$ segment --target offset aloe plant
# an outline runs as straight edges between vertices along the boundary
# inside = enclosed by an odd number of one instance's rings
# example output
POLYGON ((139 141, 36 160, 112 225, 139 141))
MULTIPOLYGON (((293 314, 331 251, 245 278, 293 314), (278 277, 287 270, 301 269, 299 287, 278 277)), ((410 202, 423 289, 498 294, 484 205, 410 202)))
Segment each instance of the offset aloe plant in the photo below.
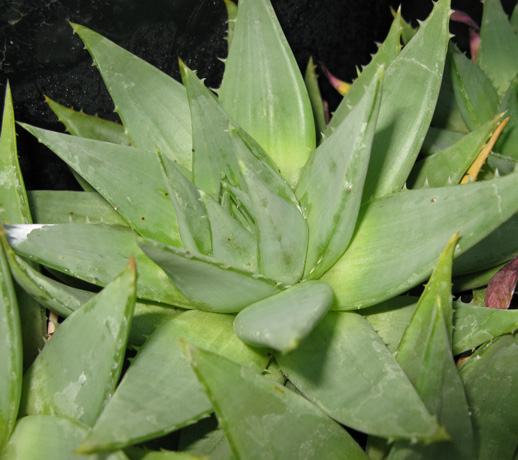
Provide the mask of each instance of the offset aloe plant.
POLYGON ((25 191, 18 165, 11 95, 7 90, 0 145, 2 244, 0 267, 2 356, 0 378, 0 459, 96 458, 329 459, 483 459, 498 449, 498 458, 513 460, 517 446, 517 370, 516 311, 485 308, 476 304, 493 273, 517 254, 518 175, 514 171, 513 118, 505 127, 503 110, 514 111, 517 95, 511 59, 506 54, 518 41, 497 0, 485 1, 478 65, 471 62, 449 42, 450 1, 438 0, 429 18, 415 31, 397 13, 388 35, 327 124, 312 63, 304 80, 268 0, 225 1, 229 16, 229 52, 221 87, 214 93, 180 60, 181 84, 86 27, 74 25, 107 85, 123 125, 76 112, 48 99, 70 136, 21 124, 71 166, 84 192, 25 191), (46 308, 62 322, 40 352, 46 308), (455 290, 474 290, 474 304, 452 301, 452 278, 455 290), (428 280, 420 299, 404 293, 428 280), (501 47, 496 31, 505 30, 512 46, 501 47), (348 428, 367 435, 367 445, 350 435, 348 428), (455 357, 477 349, 458 369, 455 357), (138 352, 122 372, 128 347, 138 352), (488 166, 481 174, 477 165, 489 155, 488 166))

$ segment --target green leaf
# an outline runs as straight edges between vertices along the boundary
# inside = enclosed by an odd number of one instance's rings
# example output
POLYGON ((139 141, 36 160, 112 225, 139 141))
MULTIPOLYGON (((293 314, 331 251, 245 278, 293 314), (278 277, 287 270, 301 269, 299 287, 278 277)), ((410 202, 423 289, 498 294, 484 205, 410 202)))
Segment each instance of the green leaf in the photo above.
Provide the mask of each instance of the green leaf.
POLYGON ((22 345, 22 334, 17 299, 8 264, 4 250, 0 246, 0 336, 2 340, 0 348, 0 384, 0 450, 9 438, 14 426, 17 417, 21 394, 23 370, 22 345))
POLYGON ((90 425, 94 423, 102 408, 113 393, 121 371, 135 302, 136 276, 135 261, 131 260, 127 268, 99 294, 60 324, 53 336, 47 343, 24 377, 22 399, 19 413, 35 415, 60 415, 90 425))
POLYGON ((236 267, 241 267, 250 272, 257 272, 257 240, 255 236, 246 229, 228 212, 210 196, 202 193, 202 201, 205 205, 210 223, 212 238, 212 256, 219 261, 225 262, 236 267))
POLYGON ((244 0, 239 5, 230 51, 225 64, 225 70, 220 92, 220 103, 230 116, 262 146, 275 161, 284 177, 290 185, 296 184, 300 172, 310 153, 315 147, 315 129, 311 105, 300 70, 285 38, 269 0, 244 0))
POLYGON ((234 324, 235 333, 246 343, 253 346, 268 347, 284 353, 294 350, 328 311, 333 301, 333 291, 327 284, 320 281, 306 281, 295 285, 271 297, 262 300, 248 306, 237 315, 234 324))
POLYGON ((252 273, 238 267, 234 267, 206 256, 170 246, 151 240, 140 239, 138 243, 147 256, 163 269, 190 301, 200 309, 223 313, 231 313, 239 311, 251 303, 272 295, 279 291, 284 287, 279 283, 261 275, 252 273), (200 282, 203 282, 203 289, 200 289, 200 282))
POLYGON ((491 82, 484 72, 471 60, 466 57, 455 45, 450 43, 449 53, 454 96, 458 107, 467 126, 471 131, 484 123, 492 117, 496 115, 499 103, 499 98, 497 93, 491 82))
POLYGON ((149 450, 145 448, 130 447, 124 450, 131 458, 131 460, 209 460, 209 456, 202 456, 192 455, 183 452, 169 451, 162 449, 159 451, 149 450))
MULTIPOLYGON (((469 131, 464 121, 455 98, 453 79, 453 65, 451 57, 451 51, 448 49, 441 86, 437 102, 431 124, 438 129, 443 129, 458 133, 467 133, 469 131)), ((426 143, 426 137, 423 146, 424 147, 426 143)))
POLYGON ((159 152, 158 157, 164 181, 175 210, 181 240, 181 244, 175 244, 175 246, 183 246, 188 250, 195 251, 205 254, 211 254, 211 239, 210 224, 205 207, 200 198, 200 190, 187 179, 177 168, 174 163, 169 160, 159 152))
POLYGON ((402 22, 400 9, 398 9, 388 34, 385 40, 381 45, 369 64, 363 68, 359 76, 353 83, 347 94, 345 95, 337 109, 334 113, 329 123, 325 133, 327 137, 341 124, 355 105, 362 99, 367 87, 369 87, 372 81, 376 76, 378 71, 378 67, 383 66, 387 68, 392 61, 397 57, 401 50, 401 26, 402 22))
POLYGON ((61 191, 49 190, 44 190, 40 191, 28 191, 29 200, 31 213, 35 222, 48 224, 65 223, 104 223, 114 225, 127 225, 126 221, 117 212, 103 197, 96 192, 61 191))
POLYGON ((266 366, 267 357, 247 346, 236 337, 232 329, 233 316, 194 311, 190 311, 181 314, 159 327, 142 347, 126 373, 117 390, 98 419, 89 438, 80 447, 81 452, 90 452, 126 446, 158 437, 194 422, 212 412, 212 407, 197 380, 183 352, 181 342, 185 341, 213 351, 241 364, 251 366, 258 372, 266 366))
POLYGON ((473 436, 465 393, 453 358, 451 346, 453 328, 452 321, 453 315, 451 289, 451 276, 453 255, 458 236, 457 234, 451 238, 443 252, 420 299, 398 347, 396 358, 431 413, 436 415, 440 424, 445 425, 448 434, 452 437, 451 441, 422 446, 405 442, 395 442, 387 459, 425 459, 438 458, 455 460, 459 459, 472 460, 473 436))
POLYGON ((480 34, 480 42, 477 63, 490 79, 497 90, 499 94, 504 94, 507 90, 511 81, 512 81, 518 72, 518 39, 514 33, 507 16, 503 9, 500 0, 486 0, 483 4, 483 13, 480 34))
POLYGON ((511 117, 504 131, 500 135, 493 149, 503 155, 516 159, 518 159, 518 120, 518 78, 515 78, 510 84, 508 90, 504 96, 499 107, 499 111, 504 112, 511 117))
POLYGON ((276 355, 280 367, 289 379, 302 394, 334 419, 354 429, 370 434, 398 439, 445 440, 445 434, 430 414, 401 368, 376 333, 363 317, 355 313, 342 313, 334 312, 328 314, 316 327, 311 334, 297 349, 285 355, 276 355))
POLYGON ((456 255, 464 253, 514 214, 518 207, 518 174, 513 174, 495 180, 450 187, 405 191, 366 203, 361 207, 356 231, 348 250, 322 278, 333 288, 336 299, 335 309, 351 309, 369 306, 403 292, 423 281, 431 272, 437 256, 453 233, 460 231, 462 236, 456 255))
POLYGON ((0 139, 0 182, 2 186, 0 189, 0 218, 2 224, 27 224, 32 222, 29 209, 29 205, 19 165, 17 153, 15 125, 14 120, 14 113, 10 88, 9 84, 7 84, 2 122, 2 127, 0 139))
POLYGON ((210 460, 234 460, 235 458, 231 451, 223 431, 218 425, 217 420, 213 415, 185 428, 180 432, 179 450, 196 455, 210 455, 210 460))
POLYGON ((309 239, 304 276, 316 279, 332 266, 345 251, 350 241, 355 227, 362 196, 364 182, 369 164, 370 154, 381 98, 381 86, 383 70, 379 69, 370 86, 359 103, 357 103, 344 120, 326 140, 313 152, 303 169, 296 190, 309 230, 309 239))
POLYGON ((324 104, 318 84, 318 76, 316 72, 316 67, 311 56, 306 69, 304 78, 311 104, 313 112, 313 116, 315 121, 315 127, 317 146, 322 141, 322 135, 326 128, 326 118, 324 104))
POLYGON ((439 93, 449 37, 450 0, 438 0, 431 14, 410 42, 386 69, 383 86, 384 94, 380 109, 371 155, 371 159, 363 196, 364 201, 400 190, 405 182, 418 154, 430 124, 439 93), (410 105, 413 110, 407 110, 410 105))
POLYGON ((121 124, 102 119, 97 116, 93 116, 86 114, 82 111, 78 112, 72 109, 66 107, 47 97, 45 99, 47 103, 56 115, 59 121, 63 123, 70 134, 81 137, 123 145, 129 146, 130 142, 125 132, 125 128, 121 124))
POLYGON ((22 125, 68 164, 91 184, 127 221, 133 229, 142 235, 179 246, 180 240, 174 207, 169 199, 156 158, 156 153, 114 144, 76 137, 44 130, 26 125, 22 125))
POLYGON ((470 409, 474 433, 474 459, 512 459, 518 445, 518 433, 515 428, 518 424, 518 413, 516 409, 518 402, 518 369, 514 364, 518 358, 518 334, 502 336, 489 345, 480 349, 466 361, 460 370, 470 409))
POLYGON ((227 32, 227 36, 228 48, 230 49, 234 31, 235 27, 235 21, 237 17, 237 13, 238 9, 236 4, 230 0, 224 0, 227 13, 227 25, 228 27, 227 32))
POLYGON ((367 460, 366 455, 345 429, 329 418, 316 407, 297 394, 248 369, 217 355, 188 345, 186 349, 191 365, 212 403, 220 424, 226 435, 232 450, 236 458, 251 458, 274 459, 288 458, 309 459, 322 459, 341 458, 367 460))
POLYGON ((300 209, 273 192, 249 166, 243 161, 239 162, 243 179, 246 185, 246 191, 250 200, 250 211, 254 219, 258 245, 258 271, 265 276, 282 283, 291 284, 301 279, 303 275, 308 239, 308 227, 300 209))
POLYGON ((9 244, 19 253, 43 264, 91 283, 103 286, 107 284, 127 265, 129 258, 133 253, 139 268, 139 278, 137 294, 139 298, 190 308, 191 304, 176 287, 159 267, 146 257, 135 242, 135 235, 129 228, 102 224, 58 224, 54 225, 16 226, 6 227, 6 233, 9 244))
POLYGON ((457 132, 440 128, 435 128, 432 126, 428 131, 420 153, 422 156, 428 156, 436 152, 446 149, 463 138, 466 134, 462 132, 457 132))
POLYGON ((497 116, 477 128, 444 150, 438 151, 417 162, 414 166, 407 182, 407 187, 415 189, 427 186, 436 187, 458 184, 484 146, 485 142, 496 128, 502 117, 497 116))
POLYGON ((472 272, 474 268, 478 271, 496 266, 506 262, 518 254, 518 215, 514 214, 511 218, 504 222, 468 251, 457 258, 454 263, 454 274, 458 275, 472 272))
MULTIPOLYGON (((28 224, 32 222, 27 196, 18 161, 14 115, 10 86, 7 83, 0 141, 0 226, 8 223, 15 224, 28 224)), ((22 334, 24 371, 28 368, 43 346, 43 338, 46 333, 46 312, 22 290, 15 284, 19 311, 22 328, 22 334)))
POLYGON ((154 153, 157 148, 172 161, 177 161, 184 167, 190 170, 192 144, 190 114, 185 89, 181 84, 147 63, 121 48, 100 35, 80 25, 72 24, 74 30, 84 42, 102 76, 129 137, 135 147, 154 153))
MULTIPOLYGON (((76 453, 75 448, 87 435, 89 430, 87 426, 63 417, 44 415, 24 417, 18 421, 14 433, 1 456, 2 460, 85 460, 84 456, 76 453)), ((104 453, 87 457, 88 460, 129 460, 122 451, 110 453, 104 453)))

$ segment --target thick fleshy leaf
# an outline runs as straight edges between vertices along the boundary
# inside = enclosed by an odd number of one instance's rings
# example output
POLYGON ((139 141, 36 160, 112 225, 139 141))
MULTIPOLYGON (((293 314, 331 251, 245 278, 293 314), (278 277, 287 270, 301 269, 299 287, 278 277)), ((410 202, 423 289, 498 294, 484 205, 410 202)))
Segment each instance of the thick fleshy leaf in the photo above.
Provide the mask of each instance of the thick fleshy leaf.
MULTIPOLYGON (((451 57, 451 52, 448 52, 446 58, 442 81, 437 102, 431 124, 437 129, 442 129, 458 133, 467 133, 469 130, 464 121, 455 98, 453 82, 453 65, 451 57)), ((425 140, 424 146, 426 142, 426 137, 425 140)))
POLYGON ((193 183, 198 187, 215 198, 217 193, 221 177, 226 177, 232 185, 237 186, 240 182, 237 159, 233 151, 231 140, 228 134, 230 120, 215 98, 198 78, 194 72, 189 69, 180 61, 180 68, 183 81, 186 87, 191 113, 193 137, 193 155, 192 163, 193 183))
POLYGON ((124 146, 66 135, 29 126, 22 125, 61 158, 90 183, 128 222, 132 228, 142 235, 176 245, 181 245, 174 207, 169 199, 156 158, 155 153, 124 146))
POLYGON ((377 52, 373 57, 371 62, 367 66, 363 68, 359 76, 353 83, 347 94, 345 95, 337 109, 334 113, 329 123, 325 134, 328 136, 342 123, 352 109, 361 99, 377 73, 379 65, 387 68, 392 61, 397 57, 401 50, 401 12, 399 8, 385 40, 380 46, 377 52))
POLYGON ((241 267, 250 272, 257 272, 257 241, 256 236, 251 233, 246 229, 226 210, 210 196, 202 193, 201 199, 205 206, 210 224, 210 228, 212 240, 212 256, 219 261, 227 263, 236 267, 241 267))
POLYGON ((472 460, 473 436, 465 393, 453 357, 451 347, 453 326, 452 321, 453 316, 451 286, 452 259, 458 235, 453 235, 442 254, 420 299, 398 347, 396 358, 431 413, 436 415, 440 424, 445 426, 446 430, 451 437, 450 441, 423 446, 404 442, 395 442, 387 459, 411 459, 415 460, 435 458, 455 460, 459 459, 472 460))
POLYGON ((317 145, 322 141, 322 135, 326 128, 326 113, 325 107, 318 84, 318 76, 316 72, 316 67, 311 56, 306 69, 304 78, 306 86, 311 103, 315 125, 317 145))
MULTIPOLYGON (((21 418, 18 422, 12 437, 0 456, 2 460, 85 460, 84 456, 75 452, 75 448, 87 435, 89 430, 87 426, 63 417, 44 415, 35 415, 21 418)), ((110 453, 104 453, 85 457, 89 460, 129 460, 122 451, 110 453)))
POLYGON ((41 191, 27 191, 29 199, 31 213, 35 223, 55 224, 58 223, 101 223, 123 225, 127 225, 126 221, 120 215, 98 192, 59 191, 49 190, 43 190, 41 191))
POLYGON ((300 172, 310 153, 315 147, 315 128, 311 105, 300 70, 285 38, 269 0, 243 0, 239 5, 230 51, 225 63, 225 71, 219 95, 221 104, 228 114, 264 148, 279 167, 281 174, 291 186, 296 184, 300 172))
POLYGON ((347 251, 321 279, 333 287, 336 299, 336 309, 351 309, 369 306, 403 292, 423 281, 431 272, 436 258, 452 234, 460 230, 462 237, 459 241, 457 256, 464 253, 518 211, 518 174, 512 174, 495 180, 452 187, 406 191, 366 203, 361 207, 356 232, 347 251))
POLYGON ((97 116, 88 115, 81 111, 79 112, 66 107, 47 97, 46 101, 58 118, 58 120, 64 124, 69 133, 76 136, 129 146, 130 142, 125 132, 125 128, 121 124, 102 119, 97 116))
POLYGON ((398 439, 404 438, 408 439, 435 440, 446 439, 444 432, 429 413, 412 385, 392 355, 387 349, 380 338, 364 318, 356 313, 344 313, 334 312, 328 314, 316 327, 312 333, 297 349, 285 355, 277 355, 277 360, 282 371, 302 394, 336 420, 352 428, 371 434, 398 439))
POLYGON ((243 161, 239 162, 243 179, 250 202, 250 211, 253 216, 257 235, 258 253, 258 272, 274 280, 288 284, 293 284, 302 278, 304 269, 308 238, 308 226, 299 208, 273 192, 249 166, 243 161))
POLYGON ((22 399, 20 410, 21 414, 42 415, 60 415, 90 425, 94 422, 106 402, 114 392, 122 367, 135 302, 136 274, 135 262, 132 258, 126 270, 102 291, 82 308, 78 310, 61 323, 55 332, 24 377, 22 399))
POLYGON ((170 160, 158 153, 158 157, 163 177, 170 197, 175 209, 182 246, 189 250, 207 254, 211 254, 211 241, 210 224, 205 207, 200 198, 200 190, 187 179, 170 160))
POLYGON ((436 152, 446 149, 458 141, 460 141, 466 134, 462 132, 458 132, 445 129, 437 128, 432 126, 428 131, 420 153, 422 156, 428 156, 436 152))
POLYGON ((356 104, 344 120, 324 142, 313 152, 303 169, 296 190, 309 229, 309 237, 304 276, 317 279, 344 253, 349 243, 355 227, 362 196, 364 182, 369 164, 370 154, 381 98, 381 85, 383 73, 382 68, 377 73, 360 102, 356 104))
POLYGON ((17 417, 20 400, 23 371, 22 360, 22 340, 20 320, 16 295, 4 249, 0 247, 0 335, 2 339, 0 347, 0 354, 2 358, 0 362, 0 450, 8 439, 14 427, 17 417))
POLYGON ((386 69, 383 85, 384 95, 381 105, 363 197, 365 201, 400 190, 405 182, 418 154, 431 121, 441 84, 448 41, 450 37, 449 30, 450 0, 439 0, 434 6, 433 11, 409 43, 386 69))
POLYGON ((514 214, 511 218, 504 222, 478 243, 465 253, 459 256, 454 262, 454 274, 459 275, 472 272, 474 268, 478 271, 496 266, 505 263, 518 255, 518 215, 514 214))
POLYGON ((227 36, 228 48, 230 49, 234 31, 235 25, 235 21, 237 17, 237 13, 238 9, 236 4, 231 0, 224 0, 225 5, 227 13, 227 36))
POLYGON ((301 396, 248 369, 215 354, 187 345, 186 350, 194 371, 212 403, 220 424, 226 435, 232 450, 236 458, 286 459, 295 457, 299 459, 328 459, 340 457, 350 459, 367 460, 367 456, 346 430, 301 396))
POLYGON ((480 42, 477 63, 493 83, 499 94, 504 94, 507 90, 511 81, 512 81, 518 72, 518 39, 514 33, 507 16, 503 9, 500 0, 486 0, 483 4, 483 13, 480 34, 480 42))
POLYGON ((502 100, 499 109, 500 112, 506 112, 506 116, 510 114, 511 118, 505 129, 499 137, 493 149, 503 155, 508 156, 514 159, 518 159, 518 106, 518 78, 515 78, 510 84, 508 90, 502 100))
POLYGON ((215 352, 241 364, 253 367, 259 373, 266 365, 268 358, 247 346, 235 336, 232 326, 233 316, 194 311, 190 311, 182 314, 160 326, 140 350, 124 377, 117 390, 98 419, 89 438, 83 443, 80 450, 84 452, 114 448, 138 443, 142 441, 155 438, 190 424, 212 412, 212 407, 190 367, 183 351, 181 342, 185 341, 215 352), (143 405, 142 394, 146 395, 143 405))
POLYGON ((471 60, 460 51, 454 44, 450 43, 449 54, 451 65, 452 78, 454 93, 457 105, 468 128, 472 130, 484 123, 492 117, 496 115, 499 103, 499 98, 497 93, 491 82, 484 72, 471 60))
POLYGON ((279 292, 283 287, 280 283, 263 276, 227 264, 206 256, 170 246, 151 240, 139 239, 139 245, 146 255, 165 271, 175 284, 194 305, 203 310, 225 313, 231 313, 239 311, 250 304, 279 292), (203 283, 203 289, 200 289, 200 283, 203 283))
POLYGON ((117 111, 126 129, 128 135, 135 147, 154 153, 157 148, 172 161, 178 161, 184 168, 191 169, 191 151, 192 147, 190 114, 185 89, 181 84, 149 64, 121 48, 100 35, 82 26, 73 24, 74 31, 80 36, 93 58, 94 62, 103 78, 113 100, 117 111))
MULTIPOLYGON (((9 83, 6 89, 0 141, 0 224, 27 224, 32 222, 28 200, 18 160, 13 105, 9 83)), ((24 371, 28 368, 43 346, 43 341, 47 328, 46 314, 44 309, 15 284, 19 311, 22 328, 22 334, 24 371)))
POLYGON ((496 127, 501 119, 500 115, 482 125, 463 137, 457 142, 443 150, 437 152, 417 162, 414 166, 407 182, 407 186, 414 189, 426 186, 439 187, 458 184, 470 166, 477 157, 491 133, 496 127))
POLYGON ((518 334, 502 336, 489 345, 480 349, 461 366, 460 372, 466 393, 471 413, 474 433, 474 454, 472 458, 479 460, 492 458, 505 459, 512 459, 518 446, 518 412, 516 408, 518 404, 518 367, 514 365, 518 358, 518 334))
POLYGON ((131 460, 214 460, 208 456, 204 456, 192 455, 187 453, 181 452, 171 451, 163 449, 160 449, 160 451, 150 450, 146 448, 134 447, 129 448, 125 449, 125 453, 130 456, 131 460))
POLYGON ((191 304, 160 268, 146 257, 135 242, 135 235, 129 228, 102 224, 67 224, 45 225, 36 224, 29 226, 6 226, 6 233, 9 244, 20 254, 45 265, 91 283, 103 286, 110 282, 124 267, 133 253, 139 268, 139 278, 137 290, 137 296, 141 298, 189 308, 191 304))
POLYGON ((238 336, 246 343, 253 346, 268 347, 284 353, 294 350, 328 311, 333 301, 333 291, 327 284, 320 281, 306 281, 295 285, 271 297, 262 300, 248 306, 237 315, 234 322, 234 328, 238 336))

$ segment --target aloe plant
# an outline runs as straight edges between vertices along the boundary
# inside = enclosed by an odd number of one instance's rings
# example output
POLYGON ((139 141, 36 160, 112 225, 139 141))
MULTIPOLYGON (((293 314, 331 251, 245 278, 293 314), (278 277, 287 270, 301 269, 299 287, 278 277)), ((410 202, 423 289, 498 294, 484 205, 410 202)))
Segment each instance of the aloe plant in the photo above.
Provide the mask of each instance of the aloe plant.
MULTIPOLYGON (((494 146, 508 146, 501 108, 514 106, 515 80, 483 73, 484 54, 500 45, 491 37, 480 52, 481 69, 449 44, 450 1, 441 0, 403 48, 400 34, 404 23, 398 10, 388 35, 326 126, 313 65, 309 66, 304 80, 268 0, 226 1, 229 17, 229 51, 221 87, 214 93, 180 60, 181 84, 94 32, 73 24, 103 77, 123 125, 76 112, 48 99, 70 136, 20 124, 70 165, 85 192, 26 192, 17 162, 12 101, 7 90, 0 146, 2 235, 0 328, 4 333, 0 404, 0 458, 184 458, 340 458, 355 459, 486 458, 497 442, 501 458, 513 458, 518 442, 516 436, 501 436, 493 426, 500 413, 504 424, 516 425, 516 400, 517 375, 510 363, 518 354, 513 333, 518 327, 516 311, 496 310, 452 300, 451 283, 470 289, 486 285, 490 274, 515 255, 517 243, 518 177, 507 149, 480 175, 473 165, 494 146), (22 341, 33 344, 43 335, 20 327, 18 308, 42 313, 43 307, 63 319, 21 379, 22 341), (497 395, 479 377, 491 359, 490 382, 508 382, 497 395), (429 280, 419 299, 404 293, 429 280), (458 370, 455 357, 479 347, 458 370), (368 435, 367 446, 359 444, 348 429, 368 435), (138 351, 124 369, 125 352, 138 351)), ((495 24, 511 28, 495 0, 487 0, 481 36, 493 37, 495 24)))

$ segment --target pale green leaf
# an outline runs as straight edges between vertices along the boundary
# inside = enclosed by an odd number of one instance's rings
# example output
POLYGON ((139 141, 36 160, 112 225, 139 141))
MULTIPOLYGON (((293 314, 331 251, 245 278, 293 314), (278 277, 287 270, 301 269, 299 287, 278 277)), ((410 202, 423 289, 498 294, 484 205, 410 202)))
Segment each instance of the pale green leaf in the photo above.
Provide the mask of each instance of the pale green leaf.
POLYGON ((135 302, 136 278, 135 261, 131 260, 127 268, 101 292, 84 306, 61 323, 27 372, 24 376, 20 413, 34 415, 60 415, 90 425, 94 423, 102 408, 113 393, 121 371, 135 302))
POLYGON ((135 447, 125 448, 126 455, 127 453, 131 458, 131 460, 212 460, 207 456, 203 456, 193 455, 186 453, 182 452, 170 451, 163 449, 159 451, 151 450, 144 448, 135 447))
POLYGON ((186 250, 165 245, 156 241, 140 239, 139 244, 141 248, 150 259, 160 266, 187 298, 197 307, 204 310, 225 313, 231 313, 239 311, 251 303, 275 294, 283 288, 281 284, 264 276, 250 272, 238 267, 234 267, 206 256, 186 250), (203 290, 199 287, 203 282, 203 290))
POLYGON ((210 224, 205 207, 200 198, 200 190, 187 179, 178 169, 173 162, 170 161, 159 152, 158 157, 162 173, 167 190, 175 209, 181 243, 174 246, 182 246, 191 251, 195 251, 205 254, 211 254, 211 239, 210 224))
POLYGON ((422 460, 435 458, 456 460, 461 459, 472 460, 473 436, 466 398, 452 353, 453 311, 452 307, 451 284, 452 259, 458 235, 453 235, 442 253, 399 344, 396 354, 396 358, 431 413, 436 415, 440 424, 444 426, 451 437, 450 441, 423 446, 397 441, 392 448, 388 460, 403 459, 422 460))
POLYGON ((219 261, 227 263, 236 267, 241 267, 250 272, 257 272, 257 240, 255 236, 246 229, 228 212, 210 196, 202 193, 201 199, 205 206, 210 224, 210 228, 212 239, 212 256, 219 261))
POLYGON ((462 132, 458 132, 440 128, 435 128, 432 126, 428 131, 421 149, 420 155, 428 156, 436 152, 446 149, 463 138, 466 134, 462 132))
POLYGON ((179 450, 198 455, 210 455, 210 460, 234 460, 235 458, 232 453, 229 446, 224 433, 222 429, 218 427, 217 419, 213 415, 185 428, 181 431, 179 443, 179 450))
POLYGON ((241 173, 250 202, 250 211, 253 217, 257 236, 258 252, 258 271, 263 275, 277 281, 288 284, 294 283, 301 279, 303 275, 308 239, 308 228, 305 220, 299 208, 273 192, 245 162, 240 160, 241 173))
POLYGON ((108 449, 134 444, 160 436, 192 423, 212 412, 211 404, 204 393, 189 365, 182 348, 181 341, 187 341, 220 354, 243 365, 252 366, 258 373, 266 366, 267 357, 247 346, 235 336, 232 326, 233 316, 194 311, 190 311, 181 314, 159 327, 140 350, 116 391, 100 416, 90 436, 81 446, 81 451, 86 452, 108 449))
POLYGON ((459 242, 457 255, 463 254, 518 211, 518 174, 512 174, 495 180, 449 187, 405 191, 366 203, 361 207, 356 231, 348 250, 322 278, 333 288, 336 299, 335 309, 352 309, 372 305, 401 293, 425 280, 432 271, 436 258, 452 234, 460 231, 462 236, 459 242))
POLYGON ((82 111, 78 112, 72 109, 66 107, 47 97, 46 102, 57 116, 59 121, 63 123, 69 133, 76 136, 129 146, 130 142, 125 132, 125 128, 121 124, 105 120, 99 117, 86 114, 82 111))
POLYGON ((491 459, 512 459, 518 446, 518 412, 516 408, 518 404, 518 368, 515 364, 518 358, 518 334, 504 336, 495 340, 492 344, 480 349, 461 366, 460 371, 469 404, 474 433, 474 454, 472 458, 476 460, 491 459))
POLYGON ((355 227, 362 196, 364 182, 369 164, 370 154, 381 98, 381 85, 383 70, 379 69, 360 102, 356 104, 343 121, 325 141, 313 152, 303 169, 296 190, 309 230, 309 237, 304 276, 316 279, 332 266, 345 251, 350 241, 355 227))
POLYGON ((239 4, 229 55, 225 63, 225 70, 220 92, 220 102, 229 115, 261 145, 277 164, 283 176, 291 186, 296 184, 301 169, 315 145, 315 129, 311 105, 300 70, 285 38, 269 0, 243 0, 239 4))
POLYGON ((84 42, 102 76, 129 137, 136 148, 154 152, 158 149, 172 161, 177 161, 187 169, 191 169, 191 151, 192 147, 190 114, 185 89, 181 84, 149 64, 121 48, 100 35, 82 26, 73 24, 74 30, 84 42))
POLYGON ((0 347, 0 399, 0 450, 9 438, 16 422, 21 395, 23 371, 22 352, 22 334, 17 299, 4 249, 0 247, 0 335, 2 339, 0 347))
POLYGON ((86 457, 75 452, 75 448, 87 435, 89 430, 87 426, 63 417, 45 415, 26 416, 18 421, 12 437, 4 450, 0 455, 0 460, 123 460, 129 460, 122 451, 110 453, 103 453, 86 457))
POLYGON ((318 84, 318 76, 316 72, 316 67, 311 56, 306 69, 304 78, 306 87, 307 88, 313 112, 313 116, 315 121, 315 128, 317 145, 321 143, 323 133, 325 132, 326 126, 326 117, 324 104, 318 84))
POLYGON ((437 100, 441 83, 449 36, 450 0, 440 0, 435 4, 431 14, 409 43, 386 69, 383 86, 384 92, 371 154, 371 161, 367 175, 363 197, 364 201, 400 190, 404 184, 419 152, 429 126, 437 100))
POLYGON ((378 67, 383 65, 386 69, 392 61, 397 57, 401 50, 401 24, 402 22, 400 9, 398 9, 388 34, 385 40, 381 45, 371 61, 361 72, 359 76, 353 83, 347 94, 345 95, 330 121, 325 133, 328 137, 336 127, 337 128, 347 116, 353 107, 360 101, 364 94, 367 87, 369 87, 378 72, 378 67))
POLYGON ((62 191, 48 190, 42 190, 40 191, 28 191, 30 209, 35 223, 55 224, 56 223, 101 223, 123 225, 127 225, 126 221, 120 215, 99 193, 95 192, 62 191))
POLYGON ((472 130, 484 123, 492 117, 496 115, 499 103, 499 98, 497 93, 491 82, 484 72, 471 60, 454 45, 450 43, 449 48, 454 95, 457 105, 468 128, 472 130))
POLYGON ((484 146, 486 141, 501 120, 502 116, 498 116, 478 127, 473 131, 463 137, 452 145, 442 150, 436 152, 417 162, 413 168, 407 182, 407 187, 416 189, 427 186, 434 187, 440 187, 450 185, 457 185, 478 155, 484 146))
POLYGON ((61 158, 90 183, 128 222, 133 229, 142 235, 176 245, 181 245, 174 207, 167 194, 155 153, 124 146, 52 132, 26 125, 22 125, 61 158))
POLYGON ((281 368, 288 378, 303 395, 326 412, 330 416, 341 423, 360 431, 371 434, 398 439, 404 438, 409 439, 436 440, 445 439, 445 434, 423 404, 416 391, 390 352, 386 348, 381 339, 363 317, 355 313, 331 312, 316 327, 310 336, 295 350, 285 355, 276 355, 281 368))
POLYGON ((346 430, 301 396, 244 367, 215 354, 187 345, 186 349, 193 368, 211 401, 221 426, 225 432, 231 448, 236 458, 273 459, 337 459, 342 458, 367 460, 367 456, 346 430))
POLYGON ((320 281, 306 281, 295 285, 271 297, 262 300, 248 306, 237 315, 234 322, 234 328, 238 336, 246 343, 253 346, 268 347, 284 353, 294 350, 310 333, 314 327, 328 311, 333 301, 333 292, 327 284, 320 281))
POLYGON ((231 0, 224 0, 225 5, 227 13, 227 36, 228 48, 230 49, 234 31, 237 14, 238 9, 236 4, 231 0))
POLYGON ((21 254, 45 265, 91 283, 103 286, 110 282, 127 264, 130 257, 133 253, 139 268, 139 280, 136 294, 140 298, 189 308, 191 304, 160 268, 146 257, 135 242, 135 235, 129 228, 102 224, 69 224, 39 225, 31 226, 14 226, 6 227, 6 234, 10 245, 21 254))
POLYGON ((499 109, 500 112, 505 112, 507 117, 509 114, 511 117, 503 132, 500 135, 494 147, 494 151, 514 159, 518 159, 518 120, 518 78, 515 78, 510 84, 508 89, 501 102, 499 109))
POLYGON ((490 79, 497 90, 499 94, 504 94, 507 90, 511 81, 512 81, 518 72, 518 39, 514 33, 507 16, 503 9, 500 0, 485 0, 483 4, 483 13, 480 34, 480 42, 478 54, 477 63, 490 79))

